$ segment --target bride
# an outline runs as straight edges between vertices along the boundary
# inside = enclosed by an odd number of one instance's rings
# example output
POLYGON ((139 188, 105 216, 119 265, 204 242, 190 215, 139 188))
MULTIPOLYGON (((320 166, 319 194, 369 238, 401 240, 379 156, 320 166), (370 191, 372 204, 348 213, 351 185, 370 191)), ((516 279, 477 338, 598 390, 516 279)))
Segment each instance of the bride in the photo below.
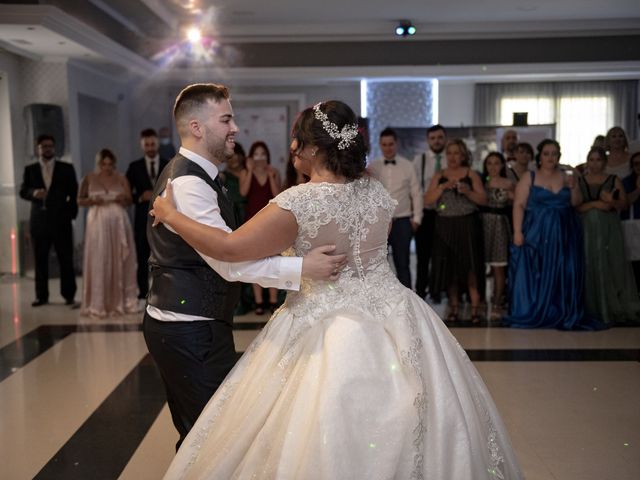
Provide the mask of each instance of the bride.
POLYGON ((285 190, 246 224, 230 234, 198 223, 178 213, 172 203, 172 189, 168 183, 166 197, 155 200, 152 212, 156 222, 169 225, 198 251, 225 261, 243 261, 280 253, 302 256, 315 246, 332 243, 349 258, 337 282, 305 281, 298 292, 290 292, 283 306, 276 312, 206 406, 166 473, 165 479, 435 479, 439 480, 518 479, 522 476, 506 430, 483 381, 465 353, 434 311, 410 290, 400 284, 388 265, 386 239, 395 204, 380 183, 365 174, 365 147, 352 110, 340 101, 327 101, 302 111, 295 124, 291 146, 297 169, 310 177, 310 182, 285 190))

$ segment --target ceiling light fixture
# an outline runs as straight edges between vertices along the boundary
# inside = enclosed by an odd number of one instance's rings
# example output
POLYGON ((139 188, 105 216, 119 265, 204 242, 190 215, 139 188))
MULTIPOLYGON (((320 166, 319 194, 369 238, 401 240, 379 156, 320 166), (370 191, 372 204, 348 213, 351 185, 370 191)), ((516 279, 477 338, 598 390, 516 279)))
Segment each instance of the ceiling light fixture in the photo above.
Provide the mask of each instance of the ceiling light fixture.
POLYGON ((196 43, 200 41, 201 39, 201 32, 199 28, 195 27, 191 27, 187 32, 187 36, 188 40, 192 43, 196 43))
POLYGON ((401 20, 395 28, 395 35, 403 37, 409 36, 413 36, 417 31, 415 26, 408 20, 401 20))

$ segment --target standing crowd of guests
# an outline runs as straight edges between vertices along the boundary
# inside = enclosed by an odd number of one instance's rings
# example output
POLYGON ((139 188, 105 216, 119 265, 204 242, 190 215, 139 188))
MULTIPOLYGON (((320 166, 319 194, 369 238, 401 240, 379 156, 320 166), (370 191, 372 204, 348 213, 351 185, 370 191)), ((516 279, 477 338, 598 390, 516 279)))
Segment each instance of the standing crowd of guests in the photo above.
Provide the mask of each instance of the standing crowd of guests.
MULTIPOLYGON (((369 163, 369 174, 379 179, 397 202, 389 235, 389 244, 395 269, 402 284, 437 303, 446 295, 448 306, 447 321, 455 322, 461 318, 461 303, 466 297, 470 304, 469 321, 480 324, 489 306, 490 318, 523 328, 598 329, 607 326, 640 322, 640 152, 630 153, 625 131, 616 126, 595 140, 583 164, 574 169, 560 163, 561 149, 557 140, 544 139, 535 150, 511 129, 504 132, 500 151, 486 153, 481 171, 472 170, 472 156, 463 139, 447 139, 445 127, 436 124, 426 130, 428 149, 410 161, 397 154, 398 136, 390 127, 380 133, 382 157, 369 163), (410 268, 410 244, 415 237, 418 277, 412 282, 410 268), (487 275, 492 279, 490 295, 485 288, 487 275)), ((36 262, 36 307, 48 303, 48 264, 52 245, 60 263, 61 293, 67 304, 76 308, 72 224, 80 206, 87 208, 83 264, 82 314, 101 317, 137 312, 149 289, 147 218, 153 185, 169 159, 162 155, 176 153, 165 128, 159 136, 152 128, 141 131, 140 142, 143 157, 130 163, 125 176, 116 170, 117 159, 113 152, 104 148, 96 154, 96 169, 84 177, 78 187, 73 166, 55 159, 55 138, 45 134, 37 140, 39 161, 26 167, 19 195, 32 203, 30 230, 36 262), (133 229, 126 210, 134 205, 133 229)), ((239 143, 221 175, 226 195, 233 201, 238 224, 248 220, 283 190, 308 180, 288 162, 284 183, 272 165, 268 144, 260 140, 251 145, 247 155, 239 143)), ((259 315, 278 308, 278 291, 254 285, 243 294, 242 314, 250 308, 259 315)))
POLYGON ((427 151, 415 156, 412 171, 405 166, 412 163, 396 154, 397 134, 391 129, 384 129, 379 136, 383 157, 371 163, 369 172, 381 181, 398 203, 389 238, 393 261, 399 278, 406 286, 412 285, 408 271, 409 242, 397 242, 395 229, 400 220, 406 223, 404 230, 414 232, 417 261, 416 293, 439 303, 444 293, 448 302, 447 321, 459 320, 461 299, 466 295, 470 304, 469 320, 474 324, 482 322, 488 303, 491 319, 500 319, 510 326, 524 328, 595 329, 640 322, 639 278, 640 242, 640 151, 630 155, 626 135, 620 127, 613 127, 604 137, 604 146, 592 146, 586 157, 586 163, 575 169, 560 163, 561 149, 557 140, 545 139, 534 150, 530 144, 518 141, 517 131, 510 129, 503 134, 501 152, 493 151, 485 155, 481 172, 471 169, 472 156, 462 139, 447 139, 444 127, 435 124, 427 130, 427 151), (485 294, 486 275, 491 277, 492 293, 485 294), (415 196, 416 185, 422 196, 415 196))

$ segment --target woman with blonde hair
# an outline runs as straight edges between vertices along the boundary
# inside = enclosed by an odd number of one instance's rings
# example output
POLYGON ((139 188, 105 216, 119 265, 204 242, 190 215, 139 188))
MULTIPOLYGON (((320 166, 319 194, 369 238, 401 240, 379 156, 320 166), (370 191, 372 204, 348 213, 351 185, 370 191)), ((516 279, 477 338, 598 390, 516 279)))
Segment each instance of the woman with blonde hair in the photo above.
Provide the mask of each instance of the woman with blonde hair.
POLYGON ((485 267, 483 257, 483 232, 478 207, 487 203, 487 196, 479 175, 470 168, 471 155, 464 141, 460 139, 454 139, 449 141, 446 147, 447 168, 435 174, 425 195, 425 204, 436 204, 436 217, 432 258, 432 267, 430 287, 431 294, 439 294, 443 289, 447 291, 449 310, 447 321, 458 321, 459 294, 465 291, 469 292, 471 304, 471 323, 479 323, 481 319, 480 304, 484 287, 485 267))
POLYGON ((82 314, 99 317, 118 315, 138 312, 138 290, 136 278, 137 261, 132 229, 126 209, 132 202, 130 187, 126 177, 116 171, 116 157, 112 151, 106 148, 99 151, 96 156, 96 171, 88 174, 81 182, 78 197, 78 205, 88 207, 84 242, 82 314))

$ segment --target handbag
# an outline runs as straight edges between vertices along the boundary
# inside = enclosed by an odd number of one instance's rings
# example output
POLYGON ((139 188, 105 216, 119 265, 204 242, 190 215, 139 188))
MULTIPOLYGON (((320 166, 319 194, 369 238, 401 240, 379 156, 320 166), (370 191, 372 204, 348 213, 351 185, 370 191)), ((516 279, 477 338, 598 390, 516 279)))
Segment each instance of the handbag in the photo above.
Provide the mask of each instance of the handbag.
POLYGON ((640 260, 640 219, 634 219, 634 205, 631 205, 629 214, 629 219, 621 221, 623 231, 626 257, 628 261, 635 261, 640 260))

